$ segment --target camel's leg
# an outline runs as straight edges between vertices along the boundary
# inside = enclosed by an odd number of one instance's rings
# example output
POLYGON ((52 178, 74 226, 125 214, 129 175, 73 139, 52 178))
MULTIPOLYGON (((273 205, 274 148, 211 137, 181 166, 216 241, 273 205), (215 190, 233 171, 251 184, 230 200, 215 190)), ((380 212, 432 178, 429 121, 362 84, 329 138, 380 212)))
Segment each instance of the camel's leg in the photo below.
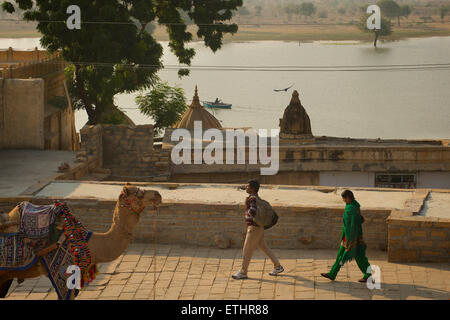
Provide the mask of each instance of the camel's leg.
POLYGON ((3 280, 5 279, 0 279, 0 299, 6 298, 7 293, 8 295, 8 291, 12 285, 13 279, 3 280))

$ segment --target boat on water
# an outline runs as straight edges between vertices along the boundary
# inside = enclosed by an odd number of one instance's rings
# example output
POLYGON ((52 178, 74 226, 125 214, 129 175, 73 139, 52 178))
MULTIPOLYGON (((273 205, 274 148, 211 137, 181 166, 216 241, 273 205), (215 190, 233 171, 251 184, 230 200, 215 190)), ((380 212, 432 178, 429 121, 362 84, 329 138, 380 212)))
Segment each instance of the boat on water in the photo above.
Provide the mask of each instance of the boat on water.
POLYGON ((221 100, 216 99, 216 101, 214 102, 204 101, 203 103, 205 107, 219 109, 230 109, 232 108, 232 104, 223 103, 221 100))

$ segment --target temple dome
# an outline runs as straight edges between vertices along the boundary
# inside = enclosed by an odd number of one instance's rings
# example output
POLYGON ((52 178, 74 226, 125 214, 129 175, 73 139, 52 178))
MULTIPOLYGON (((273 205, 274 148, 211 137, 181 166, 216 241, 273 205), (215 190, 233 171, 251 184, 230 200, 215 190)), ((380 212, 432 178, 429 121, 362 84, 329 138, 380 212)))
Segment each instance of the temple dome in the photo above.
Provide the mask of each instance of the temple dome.
POLYGON ((295 90, 292 95, 292 98, 287 108, 286 108, 282 119, 280 119, 280 135, 294 135, 299 136, 312 137, 312 135, 310 119, 306 111, 302 105, 299 98, 299 93, 295 90))
POLYGON ((182 116, 181 119, 174 127, 175 128, 194 129, 194 121, 202 121, 202 129, 206 130, 211 128, 222 129, 220 122, 209 112, 201 105, 199 100, 197 87, 196 85, 195 91, 195 95, 194 95, 192 103, 182 116))

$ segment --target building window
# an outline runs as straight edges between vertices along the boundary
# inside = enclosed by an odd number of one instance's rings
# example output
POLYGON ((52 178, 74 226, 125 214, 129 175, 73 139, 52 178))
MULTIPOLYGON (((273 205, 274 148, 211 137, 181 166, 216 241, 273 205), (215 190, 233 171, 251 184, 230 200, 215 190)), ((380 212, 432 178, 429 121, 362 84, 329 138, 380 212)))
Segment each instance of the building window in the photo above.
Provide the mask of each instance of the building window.
POLYGON ((417 180, 416 174, 409 174, 397 173, 393 174, 389 173, 382 173, 376 174, 375 181, 375 187, 382 188, 393 188, 412 189, 416 188, 417 180))

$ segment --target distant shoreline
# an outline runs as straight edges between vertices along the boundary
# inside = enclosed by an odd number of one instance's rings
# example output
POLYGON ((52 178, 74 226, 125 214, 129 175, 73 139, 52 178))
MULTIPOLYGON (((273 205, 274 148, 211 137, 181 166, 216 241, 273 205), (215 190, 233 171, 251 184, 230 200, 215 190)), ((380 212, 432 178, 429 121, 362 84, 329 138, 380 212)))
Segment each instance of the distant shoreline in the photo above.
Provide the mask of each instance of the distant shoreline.
MULTIPOLYGON (((284 26, 241 26, 235 35, 225 35, 224 42, 255 41, 298 41, 302 42, 321 41, 361 41, 368 42, 373 41, 373 35, 368 33, 364 33, 357 29, 356 25, 343 24, 331 27, 324 25, 284 26)), ((404 26, 399 27, 395 25, 393 34, 388 37, 381 37, 381 40, 399 40, 411 38, 437 37, 450 36, 450 23, 445 24, 437 23, 425 24, 410 24, 404 23, 404 26)), ((41 37, 41 35, 33 26, 27 25, 20 26, 2 23, 0 21, 0 38, 28 38, 41 37)), ((161 41, 168 41, 169 39, 165 29, 158 27, 153 34, 156 40, 161 41)), ((187 29, 195 35, 195 27, 191 26, 187 29)), ((194 41, 201 40, 194 36, 194 41)))

